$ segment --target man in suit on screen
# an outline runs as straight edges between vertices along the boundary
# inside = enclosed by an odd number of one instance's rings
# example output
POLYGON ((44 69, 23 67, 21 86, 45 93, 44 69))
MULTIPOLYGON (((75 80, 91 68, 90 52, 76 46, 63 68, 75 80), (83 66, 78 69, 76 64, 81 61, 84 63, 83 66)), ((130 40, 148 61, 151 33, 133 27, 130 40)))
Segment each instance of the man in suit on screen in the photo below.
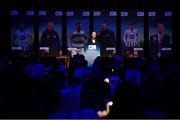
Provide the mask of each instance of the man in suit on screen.
POLYGON ((170 42, 170 37, 169 35, 165 33, 165 28, 163 23, 161 22, 160 21, 157 25, 157 33, 154 34, 150 36, 150 53, 151 57, 161 57, 162 55, 162 48, 167 48, 171 47, 170 42))
MULTIPOLYGON (((106 49, 106 48, 110 48, 111 47, 115 48, 116 44, 115 39, 114 32, 109 29, 108 23, 107 21, 103 21, 101 25, 102 29, 100 32, 98 36, 100 44, 100 52, 102 57, 109 57, 110 55, 110 54, 106 49)), ((113 53, 115 51, 114 49, 113 53)))

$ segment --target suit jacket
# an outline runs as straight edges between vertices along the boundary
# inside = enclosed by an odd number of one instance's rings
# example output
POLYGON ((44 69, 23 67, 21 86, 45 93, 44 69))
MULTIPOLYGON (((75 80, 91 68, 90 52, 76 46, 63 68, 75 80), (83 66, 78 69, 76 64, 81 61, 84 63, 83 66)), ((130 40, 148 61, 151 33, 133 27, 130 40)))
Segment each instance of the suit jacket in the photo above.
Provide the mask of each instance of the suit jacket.
POLYGON ((98 37, 95 38, 95 43, 93 43, 93 41, 92 37, 90 37, 87 42, 88 46, 90 44, 98 44, 99 42, 98 37))
POLYGON ((108 30, 106 31, 101 31, 98 37, 99 39, 100 46, 101 56, 106 57, 110 56, 109 55, 109 54, 106 50, 107 47, 115 47, 116 45, 114 33, 113 31, 108 30))
MULTIPOLYGON (((153 34, 155 35, 150 36, 150 47, 149 45, 150 49, 150 53, 151 57, 157 56, 157 54, 159 50, 159 49, 163 48, 167 48, 171 47, 170 42, 170 36, 166 34, 164 34, 163 39, 162 37, 160 45, 159 47, 158 40, 158 34, 153 34)), ((161 53, 162 55, 162 52, 161 53)))

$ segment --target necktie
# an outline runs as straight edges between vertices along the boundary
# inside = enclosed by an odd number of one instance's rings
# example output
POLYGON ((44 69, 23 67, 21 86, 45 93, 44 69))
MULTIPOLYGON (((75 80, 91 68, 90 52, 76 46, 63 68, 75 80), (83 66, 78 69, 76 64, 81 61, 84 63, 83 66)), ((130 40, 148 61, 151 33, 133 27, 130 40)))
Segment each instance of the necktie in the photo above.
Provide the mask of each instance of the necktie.
POLYGON ((160 36, 160 32, 158 35, 158 57, 161 57, 161 43, 160 36))

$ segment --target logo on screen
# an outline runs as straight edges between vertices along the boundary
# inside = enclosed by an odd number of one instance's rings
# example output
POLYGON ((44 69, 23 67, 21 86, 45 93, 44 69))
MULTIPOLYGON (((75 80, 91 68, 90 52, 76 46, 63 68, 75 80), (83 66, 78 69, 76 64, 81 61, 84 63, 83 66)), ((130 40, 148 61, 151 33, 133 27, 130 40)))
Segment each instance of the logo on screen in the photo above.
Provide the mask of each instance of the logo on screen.
POLYGON ((27 11, 27 16, 34 16, 34 11, 27 11))
POLYGON ((171 11, 167 11, 163 14, 165 14, 165 16, 172 16, 172 12, 171 11))
POLYGON ((134 35, 130 35, 130 39, 134 39, 136 37, 134 35))
POLYGON ((89 45, 88 48, 90 50, 96 50, 96 45, 89 45))
POLYGON ((117 12, 113 11, 112 10, 109 14, 109 16, 117 16, 117 12))
POLYGON ((96 11, 92 14, 95 16, 101 16, 101 12, 100 11, 96 11))
POLYGON ((148 16, 156 16, 156 12, 150 12, 149 11, 148 16))
POLYGON ((62 16, 62 11, 56 11, 55 14, 55 16, 62 16))
POLYGON ((70 16, 74 16, 74 12, 72 11, 70 11, 65 13, 67 14, 65 15, 70 16))
POLYGON ((128 16, 128 12, 121 12, 121 16, 128 16))
POLYGON ((45 16, 46 15, 46 11, 39 11, 39 16, 45 16))
POLYGON ((90 16, 90 12, 89 12, 85 11, 87 12, 83 12, 83 16, 90 16))
POLYGON ((17 16, 18 15, 18 11, 17 10, 13 10, 13 12, 12 10, 10 14, 13 16, 17 16))
POLYGON ((144 12, 137 12, 137 16, 144 16, 144 12))

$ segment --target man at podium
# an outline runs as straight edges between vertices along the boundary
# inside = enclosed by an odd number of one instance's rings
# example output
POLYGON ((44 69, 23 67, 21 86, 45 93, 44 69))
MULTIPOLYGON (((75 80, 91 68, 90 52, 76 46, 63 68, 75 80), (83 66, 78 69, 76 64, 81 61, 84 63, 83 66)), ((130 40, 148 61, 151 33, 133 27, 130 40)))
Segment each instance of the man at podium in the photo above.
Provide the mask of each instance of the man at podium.
POLYGON ((100 56, 100 52, 99 43, 96 32, 92 32, 91 36, 88 40, 86 45, 85 54, 86 59, 88 62, 89 67, 91 65, 92 65, 93 62, 97 56, 100 56))
POLYGON ((92 32, 91 36, 87 43, 90 44, 94 44, 98 43, 98 40, 96 32, 92 32))

